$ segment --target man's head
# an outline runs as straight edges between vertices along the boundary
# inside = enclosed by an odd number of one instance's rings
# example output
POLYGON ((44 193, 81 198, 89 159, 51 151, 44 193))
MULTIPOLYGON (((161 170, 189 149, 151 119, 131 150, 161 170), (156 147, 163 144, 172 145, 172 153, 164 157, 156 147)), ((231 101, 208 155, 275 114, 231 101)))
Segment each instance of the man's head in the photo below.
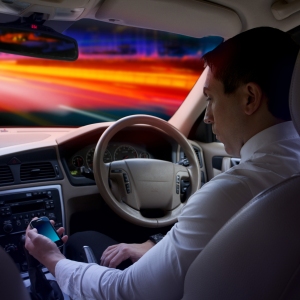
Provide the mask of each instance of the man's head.
MULTIPOLYGON (((226 145, 227 141, 230 137, 223 134, 218 137, 225 144, 225 148, 227 152, 234 155, 238 155, 241 148, 246 141, 258 132, 277 123, 290 120, 289 103, 289 89, 294 66, 299 49, 299 47, 288 34, 276 29, 267 27, 261 27, 244 32, 226 41, 210 52, 206 54, 203 58, 209 69, 206 85, 204 88, 204 93, 209 99, 213 99, 212 104, 216 97, 212 94, 215 87, 219 88, 218 95, 218 99, 222 98, 228 103, 223 103, 224 117, 229 119, 224 123, 224 126, 231 125, 231 134, 235 134, 239 144, 231 145, 226 145), (232 108, 233 113, 229 112, 232 108), (245 132, 244 136, 242 130, 245 132)), ((220 127, 213 118, 213 115, 209 116, 207 111, 205 122, 213 124, 219 131, 220 127)), ((214 105, 207 108, 213 113, 214 105)))

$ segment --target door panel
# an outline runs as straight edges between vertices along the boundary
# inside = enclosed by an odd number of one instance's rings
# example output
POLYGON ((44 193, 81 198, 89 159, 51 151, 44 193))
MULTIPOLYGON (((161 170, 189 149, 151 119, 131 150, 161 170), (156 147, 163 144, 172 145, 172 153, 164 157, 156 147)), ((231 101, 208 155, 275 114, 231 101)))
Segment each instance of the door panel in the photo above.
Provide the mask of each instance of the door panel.
POLYGON ((226 171, 233 166, 238 164, 240 160, 240 158, 234 158, 227 154, 222 143, 203 143, 199 142, 197 143, 203 150, 203 154, 206 167, 207 175, 207 180, 209 180, 221 173, 226 171))

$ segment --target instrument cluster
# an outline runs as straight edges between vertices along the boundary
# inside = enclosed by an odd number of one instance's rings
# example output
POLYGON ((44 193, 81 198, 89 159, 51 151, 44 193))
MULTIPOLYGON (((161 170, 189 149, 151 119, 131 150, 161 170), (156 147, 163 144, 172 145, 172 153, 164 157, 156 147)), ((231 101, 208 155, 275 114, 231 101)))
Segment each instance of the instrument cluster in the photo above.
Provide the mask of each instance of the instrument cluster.
MULTIPOLYGON (((131 144, 115 143, 111 143, 113 144, 109 144, 104 154, 103 160, 105 163, 109 163, 113 161, 128 159, 141 158, 154 158, 150 153, 146 151, 143 147, 131 144)), ((85 167, 93 170, 93 161, 95 149, 96 145, 90 145, 77 152, 70 158, 68 163, 71 175, 76 176, 81 176, 80 168, 84 166, 85 167)))

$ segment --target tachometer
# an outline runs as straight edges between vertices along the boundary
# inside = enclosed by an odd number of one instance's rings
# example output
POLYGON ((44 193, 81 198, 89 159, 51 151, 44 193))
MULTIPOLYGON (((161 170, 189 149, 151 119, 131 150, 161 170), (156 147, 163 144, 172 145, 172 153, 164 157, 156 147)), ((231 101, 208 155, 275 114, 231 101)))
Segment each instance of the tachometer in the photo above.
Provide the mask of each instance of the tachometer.
POLYGON ((121 145, 115 150, 114 155, 114 160, 120 160, 133 158, 137 158, 138 156, 137 152, 133 147, 126 145, 121 145))

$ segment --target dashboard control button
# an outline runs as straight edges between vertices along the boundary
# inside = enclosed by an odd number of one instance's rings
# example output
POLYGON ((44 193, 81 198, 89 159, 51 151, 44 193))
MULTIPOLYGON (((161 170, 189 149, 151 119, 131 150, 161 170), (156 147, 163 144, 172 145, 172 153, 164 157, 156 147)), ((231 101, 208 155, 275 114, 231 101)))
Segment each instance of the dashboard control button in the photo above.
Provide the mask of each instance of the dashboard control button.
POLYGON ((4 229, 4 232, 8 233, 12 232, 13 228, 12 224, 10 223, 6 223, 8 224, 4 224, 3 231, 4 229))
POLYGON ((4 249, 7 253, 11 253, 17 251, 17 246, 13 244, 10 244, 6 245, 4 249))
POLYGON ((123 173, 123 178, 125 183, 129 182, 128 177, 126 173, 123 173))
POLYGON ((130 183, 129 185, 129 183, 125 183, 125 186, 127 194, 131 193, 130 183))

